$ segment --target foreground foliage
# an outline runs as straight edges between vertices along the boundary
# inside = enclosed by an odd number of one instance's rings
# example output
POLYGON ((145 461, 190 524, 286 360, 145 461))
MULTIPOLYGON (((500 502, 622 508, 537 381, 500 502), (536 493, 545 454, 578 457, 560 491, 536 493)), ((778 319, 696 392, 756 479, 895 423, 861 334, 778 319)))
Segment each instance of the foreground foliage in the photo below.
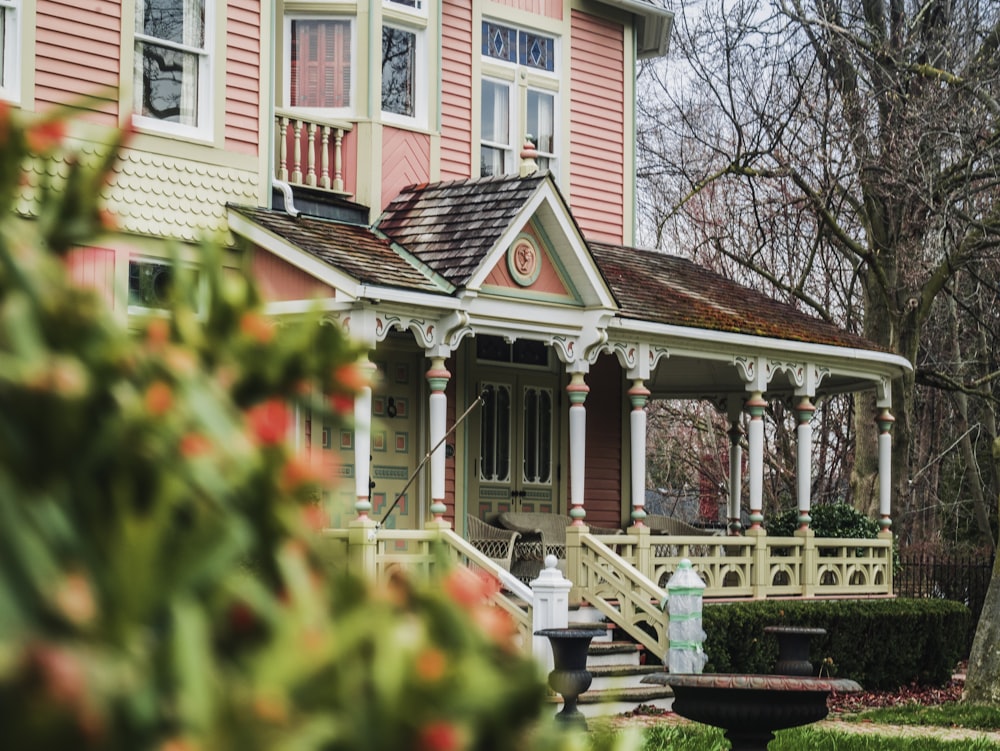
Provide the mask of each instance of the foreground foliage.
MULTIPOLYGON (((326 482, 311 461, 287 442, 292 407, 349 426, 354 393, 367 381, 355 348, 337 329, 308 316, 276 328, 264 317, 256 291, 244 278, 222 271, 219 248, 206 243, 197 281, 179 276, 168 317, 153 317, 135 337, 126 332, 95 292, 75 283, 68 271, 79 248, 94 244, 109 224, 98 201, 120 142, 110 143, 103 158, 86 164, 66 137, 63 117, 22 121, 0 103, 0 719, 6 748, 144 751, 399 749, 451 751, 522 746, 527 729, 546 739, 546 727, 534 728, 545 691, 535 664, 512 648, 510 621, 486 603, 489 583, 458 569, 429 589, 397 576, 384 587, 329 574, 314 543, 326 517, 318 502, 326 482), (61 166, 38 193, 36 219, 17 218, 13 203, 24 161, 56 155, 61 166)), ((100 247, 114 247, 115 237, 104 235, 100 247)))

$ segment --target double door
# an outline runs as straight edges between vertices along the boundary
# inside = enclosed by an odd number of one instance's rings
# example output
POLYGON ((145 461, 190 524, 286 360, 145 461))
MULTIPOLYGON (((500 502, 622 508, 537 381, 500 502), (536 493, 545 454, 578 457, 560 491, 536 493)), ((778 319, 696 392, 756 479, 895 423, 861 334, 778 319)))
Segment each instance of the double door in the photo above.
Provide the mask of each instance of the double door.
POLYGON ((477 412, 477 419, 471 427, 470 439, 476 459, 470 484, 470 512, 486 520, 503 511, 526 511, 554 513, 558 510, 559 485, 558 456, 558 394, 555 377, 539 375, 515 375, 481 379, 477 386, 484 397, 484 404, 477 412))

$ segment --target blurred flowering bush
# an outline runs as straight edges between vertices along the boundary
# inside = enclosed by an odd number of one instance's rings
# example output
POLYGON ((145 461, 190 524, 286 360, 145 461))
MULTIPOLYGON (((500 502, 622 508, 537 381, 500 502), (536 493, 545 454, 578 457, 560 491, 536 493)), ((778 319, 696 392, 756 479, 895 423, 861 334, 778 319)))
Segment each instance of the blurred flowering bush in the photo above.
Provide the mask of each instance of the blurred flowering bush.
POLYGON ((206 242, 198 282, 178 275, 168 316, 152 318, 140 333, 128 334, 93 291, 75 284, 67 273, 68 257, 111 230, 99 198, 124 137, 108 145, 105 158, 84 164, 65 135, 65 114, 30 121, 3 107, 0 114, 0 724, 5 749, 235 750, 400 749, 431 751, 515 748, 538 715, 545 695, 534 664, 510 647, 510 622, 483 601, 489 595, 482 580, 458 569, 432 589, 397 577, 381 590, 355 578, 336 578, 321 566, 314 539, 325 518, 315 501, 322 478, 286 441, 289 411, 296 405, 334 418, 366 378, 355 349, 337 329, 307 317, 275 328, 263 315, 254 287, 239 275, 222 272, 220 249, 206 242), (16 216, 15 201, 26 159, 52 160, 62 165, 39 190, 33 219, 16 216))

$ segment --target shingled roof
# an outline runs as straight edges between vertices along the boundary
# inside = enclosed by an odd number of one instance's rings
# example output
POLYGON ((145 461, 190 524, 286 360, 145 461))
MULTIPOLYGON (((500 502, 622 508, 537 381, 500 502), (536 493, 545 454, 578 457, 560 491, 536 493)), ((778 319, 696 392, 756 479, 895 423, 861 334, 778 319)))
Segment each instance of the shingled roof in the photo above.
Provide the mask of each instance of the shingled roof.
POLYGON ((587 244, 620 306, 620 317, 692 328, 879 351, 871 342, 726 278, 683 258, 652 251, 591 241, 587 244))
POLYGON ((362 283, 443 293, 442 286, 423 274, 392 248, 391 243, 366 227, 301 215, 293 217, 287 212, 231 205, 230 209, 244 216, 288 242, 313 255, 362 283))
POLYGON ((376 225, 378 230, 402 246, 422 262, 457 286, 464 286, 486 256, 546 177, 543 173, 522 179, 515 175, 416 185, 405 189, 388 205, 376 225))

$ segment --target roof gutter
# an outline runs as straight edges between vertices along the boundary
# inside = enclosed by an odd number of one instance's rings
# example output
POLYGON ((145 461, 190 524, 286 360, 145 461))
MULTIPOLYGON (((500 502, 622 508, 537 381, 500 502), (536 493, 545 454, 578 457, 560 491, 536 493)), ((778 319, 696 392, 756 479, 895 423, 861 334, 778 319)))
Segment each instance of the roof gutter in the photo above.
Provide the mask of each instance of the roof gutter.
POLYGON ((665 56, 669 48, 669 41, 674 19, 674 13, 667 9, 654 5, 648 0, 599 0, 602 4, 615 7, 634 14, 636 18, 636 50, 638 59, 646 59, 665 56))

